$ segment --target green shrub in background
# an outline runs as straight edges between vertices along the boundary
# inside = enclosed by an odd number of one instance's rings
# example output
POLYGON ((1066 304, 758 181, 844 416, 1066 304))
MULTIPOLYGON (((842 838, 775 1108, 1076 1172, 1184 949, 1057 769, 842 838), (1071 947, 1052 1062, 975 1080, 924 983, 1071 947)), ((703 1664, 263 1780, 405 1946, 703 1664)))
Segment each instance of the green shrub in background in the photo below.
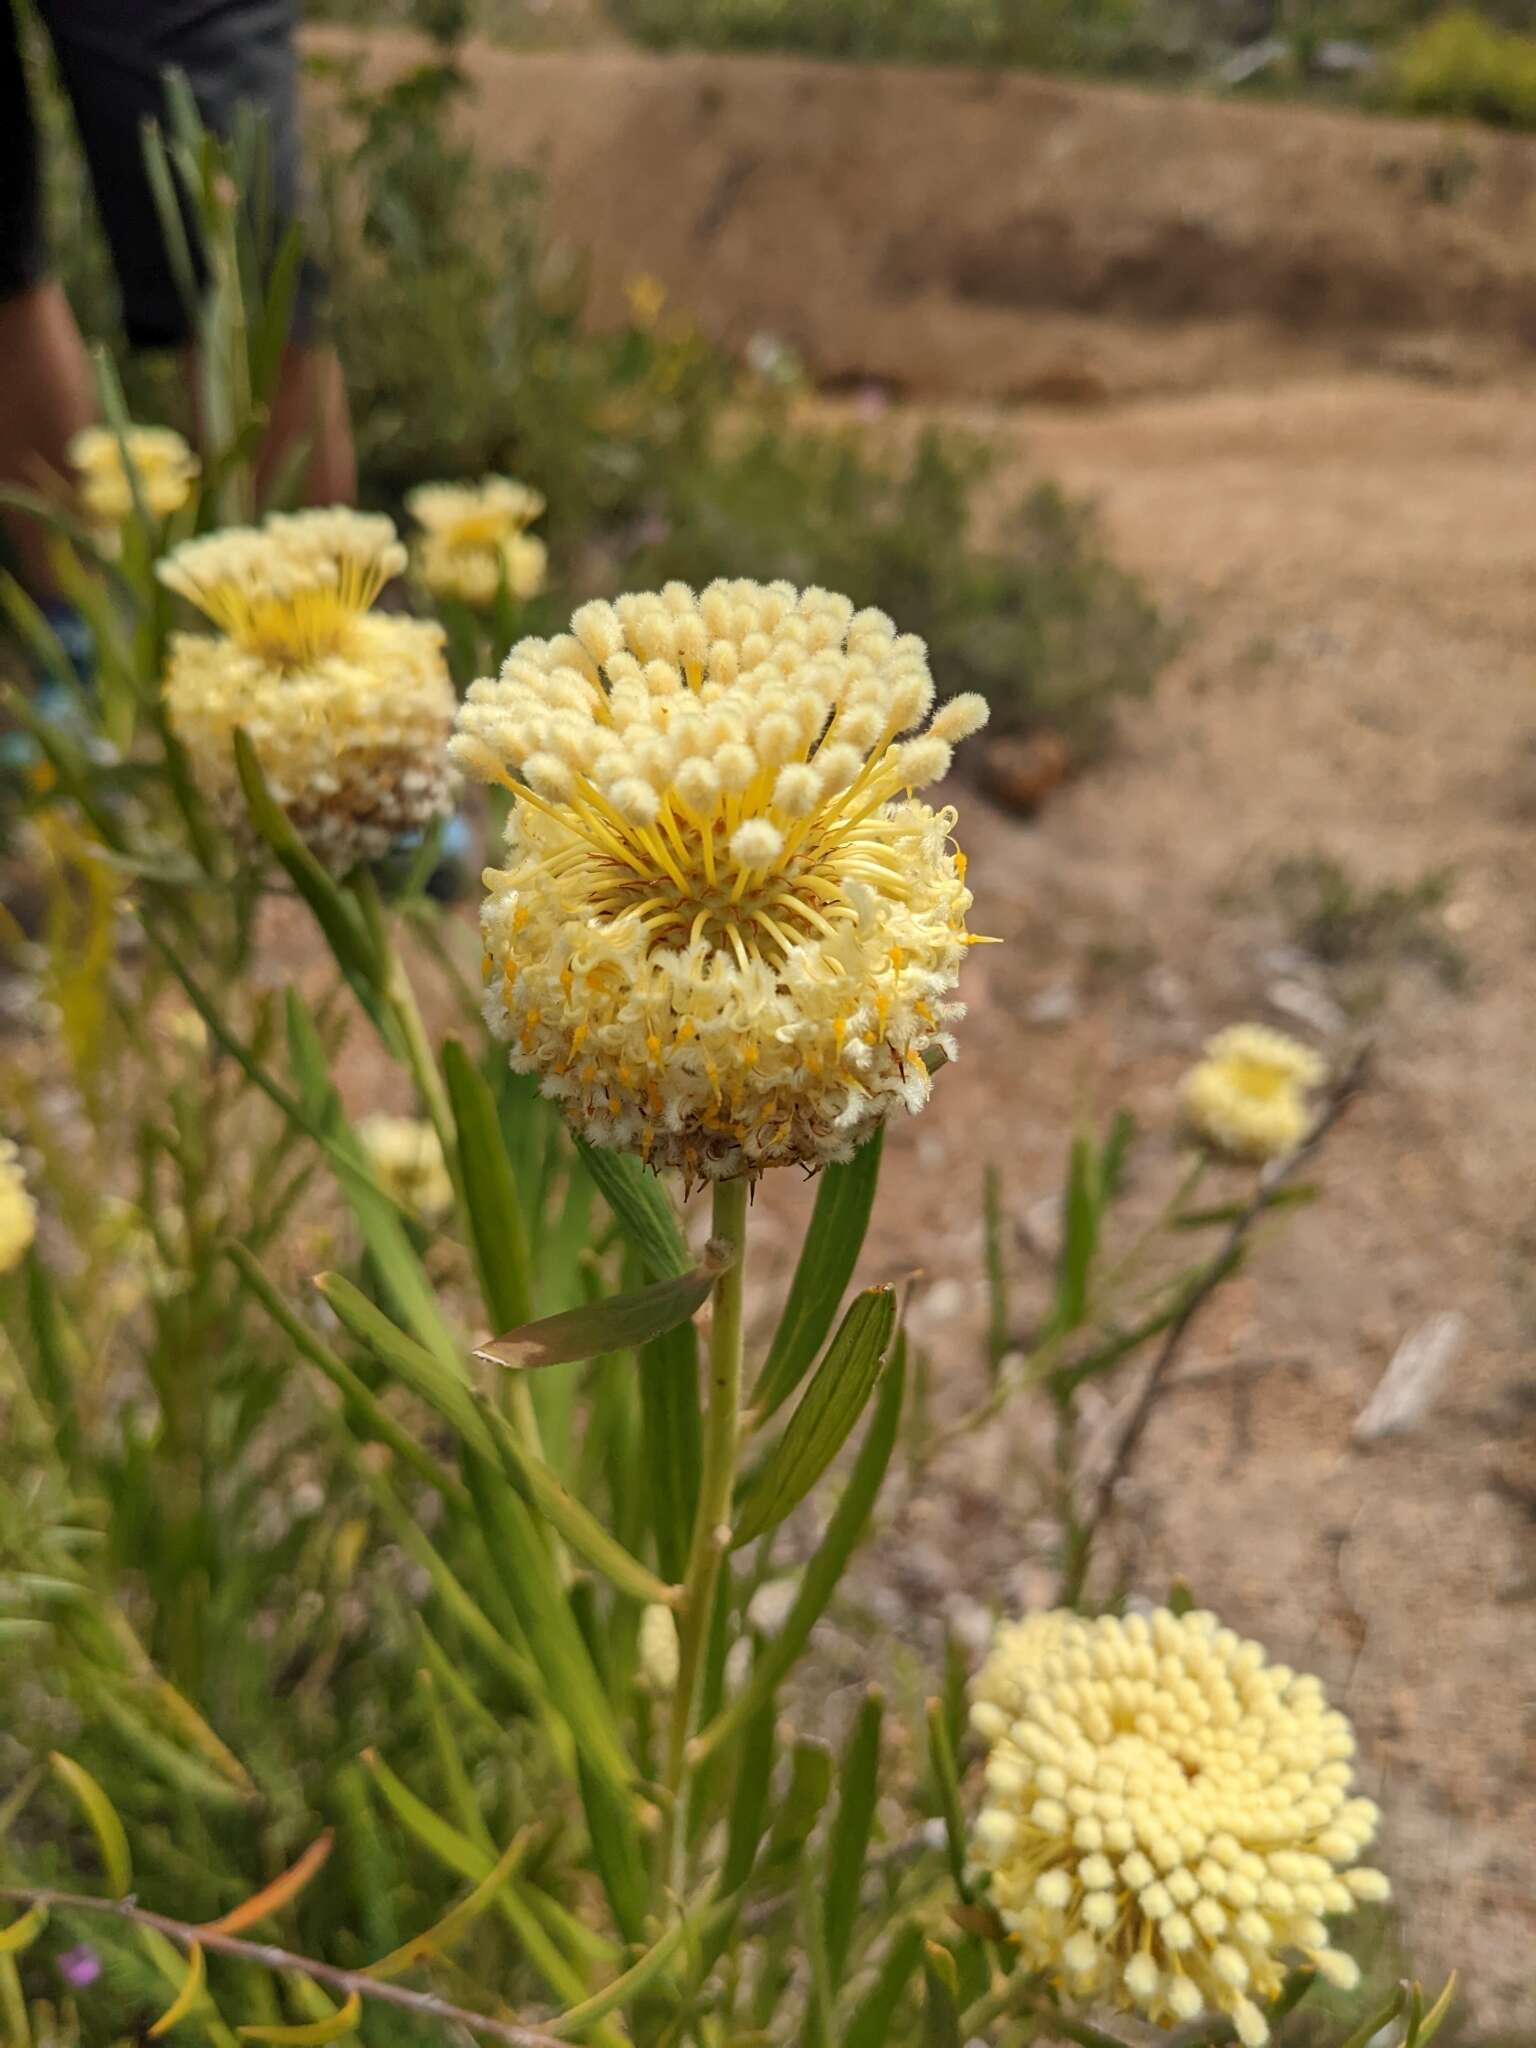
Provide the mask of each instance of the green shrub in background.
POLYGON ((1502 29, 1471 8, 1458 8, 1442 14, 1406 38, 1393 53, 1386 76, 1385 99, 1394 110, 1407 113, 1469 119, 1511 129, 1536 129, 1536 37, 1502 29))
MULTIPOLYGON (((437 53, 381 92, 344 64, 324 67, 332 117, 313 138, 335 333, 351 387, 365 500, 395 514, 415 483, 501 471, 524 477, 546 495, 552 590, 597 595, 662 574, 697 583, 736 569, 827 584, 892 609, 930 641, 947 684, 987 694, 1000 728, 1060 727, 1079 757, 1104 742, 1116 697, 1148 690, 1168 648, 1146 592, 1106 557, 1092 511, 1044 484, 1023 498, 992 545, 978 542, 972 510, 986 460, 961 438, 930 436, 912 456, 877 453, 860 433, 827 434, 791 423, 792 395, 766 379, 746 378, 683 317, 637 298, 632 322, 614 334, 588 332, 582 264, 549 241, 536 177, 484 167, 452 133, 453 110, 469 85, 454 56, 464 16, 438 21, 437 53)), ((113 341, 113 296, 67 120, 52 100, 54 216, 69 227, 55 242, 88 331, 113 341)), ((172 364, 124 358, 121 366, 133 415, 187 419, 172 364)), ((529 630, 556 626, 559 599, 529 605, 529 630)))

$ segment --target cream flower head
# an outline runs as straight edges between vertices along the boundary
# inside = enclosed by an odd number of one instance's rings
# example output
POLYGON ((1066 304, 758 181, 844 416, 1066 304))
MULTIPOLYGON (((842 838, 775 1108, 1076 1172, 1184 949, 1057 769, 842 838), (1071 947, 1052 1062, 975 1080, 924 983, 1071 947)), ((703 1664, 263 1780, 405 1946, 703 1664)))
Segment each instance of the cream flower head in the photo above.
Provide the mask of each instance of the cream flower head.
POLYGON ((501 476, 486 476, 478 485, 428 484, 417 487, 407 497, 407 507, 424 531, 417 547, 417 571, 429 592, 479 608, 493 604, 503 584, 512 597, 522 600, 538 594, 544 587, 548 556, 543 542, 523 531, 545 510, 545 498, 529 486, 501 476))
POLYGON ((183 508, 201 469, 198 460, 180 433, 162 427, 128 426, 121 444, 115 431, 98 425, 78 431, 68 443, 67 458, 77 474, 77 494, 83 514, 93 524, 109 532, 123 525, 134 513, 134 498, 123 456, 124 445, 138 481, 141 499, 151 516, 162 519, 183 508))
POLYGON ((388 519, 340 509, 270 516, 261 528, 234 528, 185 543, 157 565, 162 581, 201 610, 220 630, 220 636, 173 635, 164 691, 172 727, 192 760, 199 784, 238 838, 248 831, 233 751, 235 729, 246 730, 273 794, 316 855, 336 873, 382 857, 393 844, 451 810, 457 784, 445 754, 456 702, 438 625, 368 610, 387 581, 405 566, 405 554, 388 519))
POLYGON ((1163 2026, 1218 2014, 1230 2017, 1245 2048, 1259 2048, 1269 2034, 1260 2006, 1279 1995, 1288 1959, 1309 1963, 1342 1989, 1359 1979, 1354 1959, 1331 1946, 1325 1918, 1389 1896, 1387 1880, 1374 1869, 1352 1867, 1376 1831, 1377 1808, 1352 1793, 1354 1738, 1345 1716, 1327 1706, 1319 1681, 1266 1662, 1264 1651, 1201 1612, 1089 1620, 1058 1610, 1001 1627, 973 1689, 972 1724, 989 1743, 986 1801, 973 1830, 973 1858, 1027 1969, 1045 1971, 1070 1999, 1136 2012, 1163 2026))
POLYGON ((955 698, 918 734, 935 696, 921 642, 825 590, 719 581, 697 596, 683 585, 579 609, 570 635, 519 643, 498 678, 471 685, 452 752, 463 769, 513 790, 504 870, 488 870, 483 920, 491 1027, 509 1040, 514 1069, 538 1074, 584 1136, 698 1178, 723 1179, 775 1165, 843 1160, 893 1109, 921 1110, 930 1091, 926 1052, 954 1049, 946 1027, 963 1013, 950 999, 967 943, 964 861, 948 842, 954 816, 910 795, 948 770, 954 744, 986 720, 981 698, 955 698))
POLYGON ((0 1137, 0 1273, 9 1272, 17 1266, 33 1242, 36 1232, 36 1205, 27 1188, 18 1150, 12 1141, 0 1137))
POLYGON ((1192 1130, 1218 1150, 1234 1158, 1268 1160, 1285 1155, 1305 1139, 1314 1118, 1306 1095, 1324 1081, 1328 1067, 1316 1053, 1281 1033, 1259 1024, 1230 1026, 1210 1039, 1198 1064, 1186 1075, 1180 1090, 1183 1113, 1192 1130))
POLYGON ((444 1215, 453 1205, 454 1191, 436 1129, 429 1121, 375 1112, 361 1119, 355 1128, 372 1173, 382 1190, 402 1207, 429 1221, 444 1215))

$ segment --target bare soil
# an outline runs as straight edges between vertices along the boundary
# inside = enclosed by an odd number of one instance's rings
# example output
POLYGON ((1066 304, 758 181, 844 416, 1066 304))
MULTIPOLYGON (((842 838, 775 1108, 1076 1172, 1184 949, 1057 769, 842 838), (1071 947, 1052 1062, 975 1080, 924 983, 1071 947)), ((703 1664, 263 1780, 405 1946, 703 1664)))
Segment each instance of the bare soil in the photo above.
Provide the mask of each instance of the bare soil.
MULTIPOLYGON (((960 795, 982 929, 1008 942, 971 956, 962 1062, 942 1076, 929 1114, 892 1135, 871 1265, 934 1275, 919 1326, 936 1360, 940 1412, 963 1413, 983 1392, 980 1185, 983 1161, 1001 1168, 1011 1218, 1024 1223, 1055 1187, 1075 1117, 1129 1104, 1146 1131, 1138 1177, 1147 1201, 1176 1178, 1173 1087, 1207 1032, 1240 1018, 1264 1017, 1339 1054, 1363 1025, 1377 1037, 1376 1078, 1323 1159, 1319 1203, 1295 1215, 1198 1327, 1121 1498, 1106 1571, 1157 1597, 1181 1574, 1203 1602, 1327 1681, 1355 1719, 1418 1967, 1462 1967, 1468 2018, 1530 2040, 1536 1908, 1536 1093, 1531 1079, 1536 933, 1529 879, 1536 814, 1536 704, 1529 667, 1536 612, 1528 549, 1536 508, 1536 414, 1510 389, 1452 394, 1365 376, 1131 404, 1089 415, 1029 411, 982 421, 1021 471, 1038 466, 1099 498, 1113 544, 1186 622, 1184 648, 1153 702, 1128 717, 1116 757, 1025 826, 960 795), (1331 853, 1366 883, 1455 869, 1445 926, 1471 968, 1464 995, 1412 964, 1392 971, 1366 1019, 1329 1018, 1337 985, 1286 951, 1270 878, 1278 859, 1331 853), (1448 1387, 1415 1433, 1360 1452, 1350 1430, 1402 1336, 1446 1308, 1465 1313, 1471 1333, 1448 1387)), ((949 1453, 884 1554, 907 1599, 930 1616, 1051 1597, 1027 1453, 1038 1446, 1039 1405, 1022 1400, 981 1438, 949 1453)), ((1046 1285, 1023 1230, 1014 1262, 1022 1322, 1046 1285)))
MULTIPOLYGON (((544 173, 554 226, 591 256, 594 317, 622 320, 628 281, 649 272, 709 334, 735 347, 766 333, 797 351, 819 382, 879 379, 901 392, 1091 403, 1130 393, 1238 384, 1336 366, 1386 367, 1441 382, 1525 369, 1536 341, 1536 140, 1446 123, 1371 120, 1298 106, 1259 106, 1010 73, 865 66, 782 57, 650 56, 619 46, 521 53, 477 41, 466 46, 466 129, 489 162, 535 165, 544 173)), ((422 56, 412 37, 314 28, 307 38, 313 52, 362 54, 369 76, 384 79, 422 56)))

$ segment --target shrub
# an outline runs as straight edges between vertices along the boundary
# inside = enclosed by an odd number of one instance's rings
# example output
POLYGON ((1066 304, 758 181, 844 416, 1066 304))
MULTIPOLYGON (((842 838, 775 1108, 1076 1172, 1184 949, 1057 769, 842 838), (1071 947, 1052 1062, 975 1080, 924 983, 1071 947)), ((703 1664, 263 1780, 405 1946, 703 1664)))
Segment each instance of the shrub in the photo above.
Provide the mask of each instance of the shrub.
POLYGON ((1404 39, 1392 55, 1386 76, 1385 103, 1401 112, 1478 120, 1495 126, 1517 129, 1536 129, 1536 38, 1501 29, 1470 8, 1457 8, 1442 14, 1404 39))

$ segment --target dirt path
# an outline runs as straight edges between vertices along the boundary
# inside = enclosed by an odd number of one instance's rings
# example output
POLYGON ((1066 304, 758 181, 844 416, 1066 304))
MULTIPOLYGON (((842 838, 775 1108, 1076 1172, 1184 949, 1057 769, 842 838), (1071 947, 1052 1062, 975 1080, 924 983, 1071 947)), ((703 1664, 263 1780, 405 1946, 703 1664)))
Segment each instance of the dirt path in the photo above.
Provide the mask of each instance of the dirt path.
MULTIPOLYGON (((963 829, 980 895, 978 925, 1011 942, 973 957, 965 1053, 930 1115, 898 1138, 916 1172, 887 1176, 877 1260, 962 1277, 978 1273, 980 1162, 998 1161, 1015 1218, 1050 1193, 1075 1110, 1130 1103, 1147 1128, 1146 1180, 1168 1182, 1173 1084, 1208 1030, 1249 1015, 1295 1026, 1267 998, 1328 994, 1305 963, 1274 954, 1283 937, 1270 878, 1277 860, 1322 851, 1371 884, 1455 868, 1446 924, 1473 974, 1461 996, 1415 965, 1397 971, 1371 1021, 1380 1038, 1377 1080, 1324 1161, 1324 1196, 1264 1252, 1190 1344, 1184 1374, 1275 1360, 1238 1408, 1231 1384, 1201 1385, 1169 1401, 1147 1437, 1119 1532, 1134 1584, 1156 1594, 1182 1573, 1203 1601, 1327 1678, 1357 1722, 1420 1968, 1462 1967, 1470 2017, 1481 2030, 1531 2027, 1536 2011, 1529 1961, 1536 1935, 1536 1521, 1508 1489, 1536 1485, 1536 1089, 1532 1082, 1536 930, 1529 880, 1536 839, 1536 578, 1536 409, 1509 392, 1450 393, 1362 378, 1070 414, 963 415, 1034 465, 1100 497, 1113 543, 1187 622, 1186 647, 1153 702, 1130 718, 1119 757, 1052 805, 1036 830, 968 809, 963 829), (1430 1313, 1457 1308, 1470 1333, 1451 1385, 1418 1433, 1363 1455, 1349 1429, 1401 1337, 1430 1313)), ((1030 1425, 1022 1412, 944 1465, 945 1481, 906 1518, 908 1591, 931 1612, 976 1598, 1049 1596, 1020 1450, 1030 1425)), ((942 1282, 928 1322, 946 1406, 975 1399, 982 1291, 968 1278, 942 1282)))

